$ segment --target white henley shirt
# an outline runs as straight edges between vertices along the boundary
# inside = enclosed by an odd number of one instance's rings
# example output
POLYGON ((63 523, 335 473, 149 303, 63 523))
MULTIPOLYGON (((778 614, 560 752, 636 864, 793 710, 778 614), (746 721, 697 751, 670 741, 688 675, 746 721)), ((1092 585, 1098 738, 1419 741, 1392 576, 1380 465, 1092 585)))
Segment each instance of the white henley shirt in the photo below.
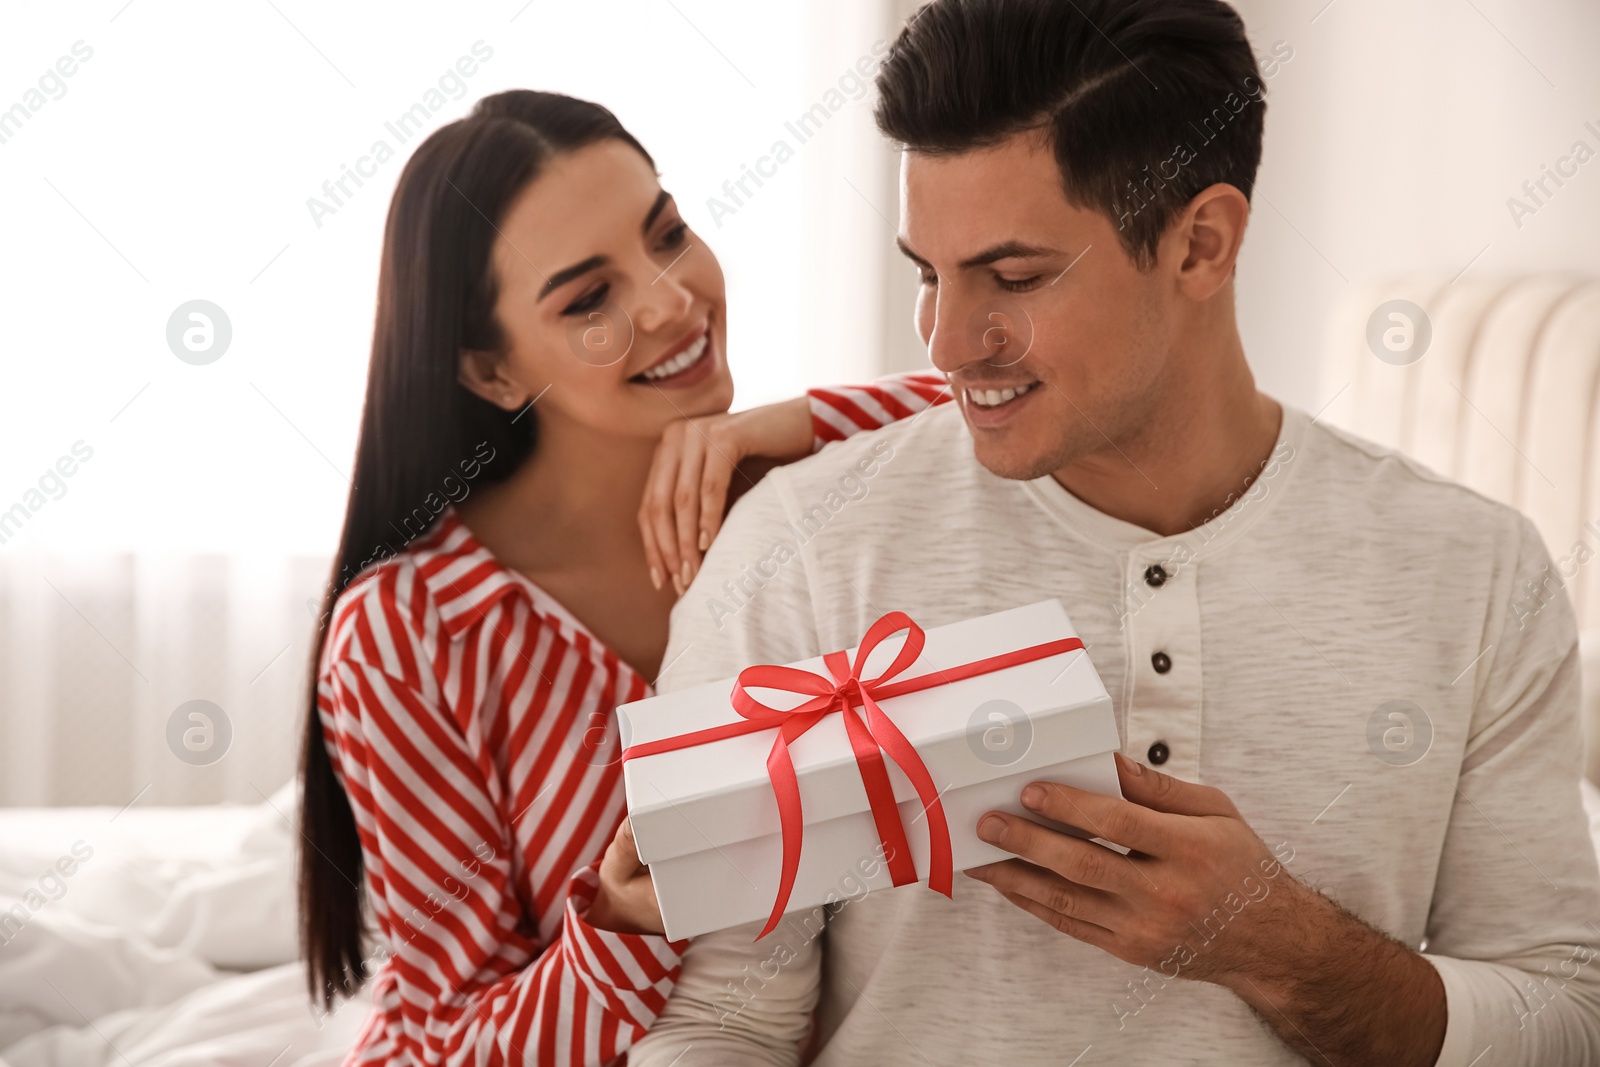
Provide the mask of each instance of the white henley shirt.
MULTIPOLYGON (((874 433, 859 435, 770 475, 735 508, 691 588, 674 610, 663 691, 731 676, 750 663, 785 663, 854 645, 880 613, 900 609, 928 627, 1055 597, 1066 607, 1112 697, 1126 755, 1223 790, 1291 873, 1409 946, 1423 947, 1445 983, 1449 1020, 1440 1066, 1600 1064, 1600 880, 1581 805, 1576 626, 1564 595, 1532 614, 1511 607, 1550 559, 1527 519, 1394 453, 1323 426, 1286 406, 1279 443, 1250 491, 1196 530, 1164 538, 1088 507, 1052 479, 1005 481, 978 464, 958 407, 951 404, 874 433)), ((1165 979, 1056 932, 982 884, 957 876, 953 902, 919 885, 872 893, 839 905, 823 936, 807 938, 788 925, 755 945, 748 927, 696 939, 666 1011, 629 1056, 634 1067, 797 1062, 793 1039, 817 1019, 809 1051, 817 1065, 1287 1064, 1300 1061, 1239 999, 1216 985, 1165 979)))

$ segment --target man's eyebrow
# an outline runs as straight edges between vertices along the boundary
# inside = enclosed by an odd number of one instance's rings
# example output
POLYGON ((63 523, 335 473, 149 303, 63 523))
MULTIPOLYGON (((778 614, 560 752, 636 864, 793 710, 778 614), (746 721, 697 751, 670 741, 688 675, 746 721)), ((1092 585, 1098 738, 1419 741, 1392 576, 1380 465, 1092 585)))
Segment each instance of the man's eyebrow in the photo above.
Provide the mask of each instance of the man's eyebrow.
MULTIPOLYGON (((963 269, 984 266, 1003 259, 1044 257, 1059 254, 1056 250, 1012 240, 995 245, 978 254, 964 260, 958 265, 963 269)), ((920 266, 926 267, 931 266, 925 259, 914 252, 902 237, 896 237, 896 244, 902 254, 920 266)))
POLYGON ((608 256, 597 255, 549 275, 536 299, 541 300, 555 290, 578 277, 602 266, 609 262, 608 256))
POLYGON ((895 243, 900 252, 906 257, 918 265, 926 267, 931 265, 920 256, 913 251, 911 249, 903 237, 897 236, 895 243))
POLYGON ((1001 259, 1042 257, 1058 254, 1057 250, 1026 244, 1015 239, 995 245, 976 255, 963 260, 959 265, 964 269, 988 265, 1001 259))

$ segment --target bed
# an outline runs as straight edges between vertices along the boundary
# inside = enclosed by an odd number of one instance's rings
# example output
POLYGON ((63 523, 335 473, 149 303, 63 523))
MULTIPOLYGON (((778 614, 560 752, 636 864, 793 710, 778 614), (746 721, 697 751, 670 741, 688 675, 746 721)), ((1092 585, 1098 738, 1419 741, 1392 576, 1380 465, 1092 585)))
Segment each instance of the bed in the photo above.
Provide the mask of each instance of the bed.
POLYGON ((319 1067, 338 1063, 356 1036, 368 1008, 360 997, 321 1019, 309 1006, 302 967, 295 961, 293 820, 296 808, 292 783, 256 806, 0 809, 0 1062, 10 1067, 176 1067, 200 1064, 248 1067, 319 1067))

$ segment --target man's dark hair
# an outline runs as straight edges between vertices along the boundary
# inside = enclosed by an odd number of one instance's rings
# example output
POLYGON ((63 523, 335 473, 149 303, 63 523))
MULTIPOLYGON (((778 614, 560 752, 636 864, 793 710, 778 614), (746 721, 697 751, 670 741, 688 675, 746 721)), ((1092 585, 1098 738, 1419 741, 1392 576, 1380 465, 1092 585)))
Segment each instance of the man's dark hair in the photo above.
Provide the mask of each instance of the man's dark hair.
POLYGON ((1049 135, 1070 204, 1104 213, 1118 226, 1122 247, 1141 269, 1152 267, 1161 234, 1196 194, 1214 183, 1229 183, 1250 197, 1261 156, 1265 90, 1240 17, 1222 0, 933 0, 910 17, 878 72, 877 124, 884 134, 919 154, 954 154, 992 145, 1034 128, 1049 135))

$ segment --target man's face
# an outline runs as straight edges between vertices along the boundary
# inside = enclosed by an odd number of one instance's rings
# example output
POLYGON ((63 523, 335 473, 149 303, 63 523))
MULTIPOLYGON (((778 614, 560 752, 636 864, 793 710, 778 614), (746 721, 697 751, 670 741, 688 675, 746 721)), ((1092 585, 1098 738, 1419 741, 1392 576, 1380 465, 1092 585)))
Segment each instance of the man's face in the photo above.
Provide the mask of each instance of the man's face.
POLYGON ((1141 273, 1119 244, 1115 223, 1100 213, 1075 207, 1065 199, 1059 167, 1043 137, 1024 133, 994 147, 948 156, 904 154, 901 245, 922 275, 916 322, 935 366, 949 375, 982 464, 1002 478, 1031 479, 1054 473, 1142 431, 1160 388, 1169 350, 1168 325, 1177 292, 1161 268, 1141 273))

